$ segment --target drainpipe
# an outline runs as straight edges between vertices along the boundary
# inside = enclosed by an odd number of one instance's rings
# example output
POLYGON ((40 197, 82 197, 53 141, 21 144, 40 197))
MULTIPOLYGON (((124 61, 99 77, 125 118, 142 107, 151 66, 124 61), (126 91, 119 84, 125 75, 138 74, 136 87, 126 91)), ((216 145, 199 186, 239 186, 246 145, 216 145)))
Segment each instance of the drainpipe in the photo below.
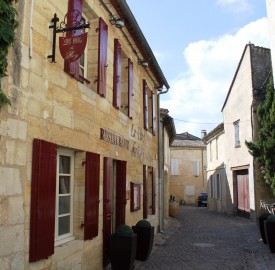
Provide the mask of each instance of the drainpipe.
POLYGON ((30 29, 29 38, 29 56, 31 59, 33 55, 32 40, 32 36, 33 24, 33 20, 34 4, 34 0, 31 0, 31 7, 30 14, 30 18, 29 31, 30 29))
POLYGON ((158 167, 159 187, 159 232, 162 233, 164 229, 164 181, 163 177, 164 177, 163 171, 164 159, 164 148, 163 135, 162 138, 162 146, 161 144, 160 135, 161 137, 160 120, 160 95, 162 94, 166 94, 169 90, 169 88, 165 89, 167 90, 158 89, 159 92, 157 96, 158 96, 157 104, 158 106, 158 167), (161 146, 163 150, 162 156, 161 153, 161 146))
POLYGON ((203 188, 202 192, 205 192, 205 186, 204 181, 205 183, 204 172, 204 166, 203 151, 204 151, 202 148, 201 152, 202 166, 201 164, 202 172, 202 184, 203 188))

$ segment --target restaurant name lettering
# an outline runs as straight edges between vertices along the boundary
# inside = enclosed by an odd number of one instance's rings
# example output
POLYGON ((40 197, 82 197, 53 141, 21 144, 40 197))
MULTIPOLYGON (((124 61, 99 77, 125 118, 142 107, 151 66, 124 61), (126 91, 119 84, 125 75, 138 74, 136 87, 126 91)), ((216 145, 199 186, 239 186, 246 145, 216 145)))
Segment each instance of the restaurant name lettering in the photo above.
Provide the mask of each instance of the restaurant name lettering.
POLYGON ((135 145, 137 144, 135 142, 134 144, 131 151, 131 155, 136 157, 140 159, 141 160, 145 159, 144 158, 145 153, 143 149, 139 146, 135 145))
POLYGON ((123 138, 118 135, 115 134, 111 132, 104 129, 100 128, 100 139, 112 144, 117 145, 123 148, 129 149, 129 140, 123 138))

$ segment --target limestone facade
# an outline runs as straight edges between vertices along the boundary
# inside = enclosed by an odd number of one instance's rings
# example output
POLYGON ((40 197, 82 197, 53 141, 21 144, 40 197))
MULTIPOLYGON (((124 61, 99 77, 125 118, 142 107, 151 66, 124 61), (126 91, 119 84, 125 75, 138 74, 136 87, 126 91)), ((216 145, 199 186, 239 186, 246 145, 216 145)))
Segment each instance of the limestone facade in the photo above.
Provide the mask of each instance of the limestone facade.
MULTIPOLYGON (((64 59, 60 56, 58 37, 67 35, 63 33, 57 34, 56 58, 54 63, 48 56, 52 54, 53 38, 53 29, 49 27, 55 12, 59 18, 59 23, 64 20, 68 7, 74 0, 47 1, 34 0, 18 2, 19 25, 16 44, 10 49, 8 75, 2 82, 2 87, 13 105, 2 108, 0 115, 0 236, 2 244, 0 248, 0 261, 1 269, 94 269, 103 269, 104 215, 104 202, 105 157, 112 161, 113 167, 112 181, 118 181, 115 176, 118 164, 126 164, 124 179, 125 183, 124 222, 130 226, 135 225, 138 220, 146 218, 157 228, 159 224, 159 208, 156 204, 154 212, 152 204, 158 202, 158 154, 158 132, 154 130, 157 120, 157 87, 169 87, 151 51, 145 50, 150 48, 145 39, 141 45, 136 38, 142 36, 137 26, 131 27, 129 20, 136 21, 125 1, 106 1, 92 0, 74 1, 82 4, 82 13, 90 24, 90 28, 86 29, 88 36, 83 74, 86 80, 71 75, 64 71, 64 59), (59 162, 63 162, 62 155, 72 161, 70 176, 54 172, 61 177, 70 177, 74 179, 70 186, 72 225, 70 241, 57 242, 55 238, 54 252, 45 258, 30 262, 30 242, 33 194, 34 162, 34 141, 44 142, 54 144, 55 151, 61 155, 59 162), (85 241, 84 224, 85 217, 86 167, 87 152, 99 155, 99 177, 98 232, 96 236, 85 241), (99 95, 98 90, 99 70, 99 20, 103 20, 108 29, 107 40, 106 84, 106 93, 99 95), (117 38, 121 46, 121 101, 121 106, 114 106, 114 64, 115 54, 114 43, 117 38), (140 185, 139 204, 137 211, 131 211, 131 182, 140 185), (125 20, 126 27, 118 29, 110 21, 110 13, 125 20), (125 96, 131 88, 128 76, 132 76, 132 104, 125 96), (137 63, 141 59, 148 61, 150 65, 147 69, 137 63), (144 81, 148 92, 146 108, 144 93, 144 81), (145 115, 148 110, 149 126, 145 126, 145 115), (128 73, 130 60, 132 64, 132 75, 128 73), (127 109, 130 105, 132 110, 130 118, 127 109), (69 152, 68 156, 61 151, 69 152)), ((37 176, 38 188, 40 179, 44 176, 37 176)), ((40 166, 44 161, 38 157, 40 166)), ((55 237, 58 229, 55 224, 55 237)), ((113 182, 113 190, 117 190, 113 182)))
POLYGON ((177 134, 171 146, 171 159, 170 182, 170 195, 175 197, 175 201, 180 202, 187 204, 193 205, 197 205, 197 200, 199 193, 203 192, 207 192, 206 163, 207 163, 206 150, 206 146, 201 139, 186 132, 181 134, 177 134))
POLYGON ((208 157, 207 162, 207 171, 208 187, 212 187, 214 193, 212 197, 210 193, 209 206, 210 209, 233 214, 237 214, 255 220, 260 211, 260 199, 269 202, 272 197, 270 189, 263 180, 256 162, 252 155, 248 151, 244 141, 256 141, 259 125, 256 114, 256 106, 265 98, 265 85, 268 81, 271 74, 271 63, 270 50, 262 47, 258 47, 251 43, 246 45, 234 76, 226 98, 222 108, 224 123, 219 125, 212 131, 203 138, 207 144, 208 157), (218 182, 217 186, 217 174, 219 173, 218 182))

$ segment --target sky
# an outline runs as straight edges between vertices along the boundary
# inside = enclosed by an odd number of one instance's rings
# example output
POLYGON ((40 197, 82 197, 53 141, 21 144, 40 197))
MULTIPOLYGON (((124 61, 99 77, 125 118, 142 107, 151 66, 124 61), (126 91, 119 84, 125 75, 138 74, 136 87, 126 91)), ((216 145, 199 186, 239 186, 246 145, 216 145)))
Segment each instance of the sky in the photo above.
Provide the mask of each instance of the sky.
POLYGON ((187 132, 201 138, 201 130, 211 131, 220 123, 224 121, 221 110, 245 45, 250 42, 257 46, 269 48, 269 32, 266 15, 266 0, 174 0, 170 1, 164 0, 126 0, 158 62, 170 87, 169 92, 161 96, 161 108, 169 109, 169 114, 174 120, 177 134, 187 132))

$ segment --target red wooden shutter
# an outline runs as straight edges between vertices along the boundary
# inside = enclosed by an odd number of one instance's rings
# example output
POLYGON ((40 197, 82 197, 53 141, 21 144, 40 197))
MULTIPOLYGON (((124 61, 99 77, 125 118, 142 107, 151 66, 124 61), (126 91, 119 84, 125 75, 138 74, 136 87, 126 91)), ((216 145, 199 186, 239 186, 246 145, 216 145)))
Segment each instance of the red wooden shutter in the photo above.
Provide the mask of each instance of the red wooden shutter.
POLYGON ((113 106, 117 108, 118 109, 120 109, 121 103, 121 66, 122 52, 121 45, 118 40, 119 39, 114 39, 114 66, 113 85, 113 106))
POLYGON ((113 175, 113 159, 111 158, 104 157, 104 169, 103 190, 103 266, 107 265, 109 261, 108 256, 108 240, 112 232, 112 193, 113 185, 112 187, 113 175))
POLYGON ((33 144, 32 174, 31 189, 30 237, 30 248, 29 261, 32 262, 37 261, 41 259, 45 259, 54 253, 54 243, 55 221, 55 210, 56 188, 56 170, 57 148, 56 144, 37 139, 34 139, 33 144))
POLYGON ((152 168, 152 180, 151 178, 152 184, 152 215, 155 215, 156 211, 156 194, 155 179, 155 171, 153 167, 152 168))
MULTIPOLYGON (((74 10, 76 10, 82 14, 82 10, 83 0, 69 0, 68 5, 67 25, 67 27, 71 27, 75 26, 74 23, 74 10)), ((77 79, 79 79, 79 69, 80 59, 78 59, 78 60, 72 63, 65 61, 64 64, 64 71, 68 73, 77 79)), ((73 30, 75 31, 70 31, 66 32, 66 36, 69 37, 73 36, 77 36, 81 34, 81 30, 73 30)))
POLYGON ((152 134, 155 135, 156 135, 156 127, 157 123, 156 112, 156 97, 154 92, 152 92, 152 134))
POLYGON ((117 166, 116 185, 116 228, 120 225, 125 224, 125 210, 127 202, 126 197, 126 170, 127 162, 125 161, 117 161, 117 166))
POLYGON ((99 20, 99 35, 98 56, 98 94, 104 97, 106 96, 106 85, 107 65, 107 59, 108 39, 108 26, 101 17, 99 20))
POLYGON ((146 80, 143 80, 143 103, 144 119, 144 129, 147 130, 148 130, 149 123, 148 120, 148 89, 146 80))
POLYGON ((147 174, 146 165, 143 165, 143 219, 147 219, 148 214, 147 207, 147 174))
POLYGON ((100 155, 94 153, 86 152, 85 185, 85 209, 84 232, 84 240, 92 239, 98 235, 98 229, 99 207, 99 188, 100 166, 100 155))
POLYGON ((128 114, 129 118, 133 118, 134 100, 134 86, 133 69, 133 63, 130 58, 129 60, 128 58, 128 114))

